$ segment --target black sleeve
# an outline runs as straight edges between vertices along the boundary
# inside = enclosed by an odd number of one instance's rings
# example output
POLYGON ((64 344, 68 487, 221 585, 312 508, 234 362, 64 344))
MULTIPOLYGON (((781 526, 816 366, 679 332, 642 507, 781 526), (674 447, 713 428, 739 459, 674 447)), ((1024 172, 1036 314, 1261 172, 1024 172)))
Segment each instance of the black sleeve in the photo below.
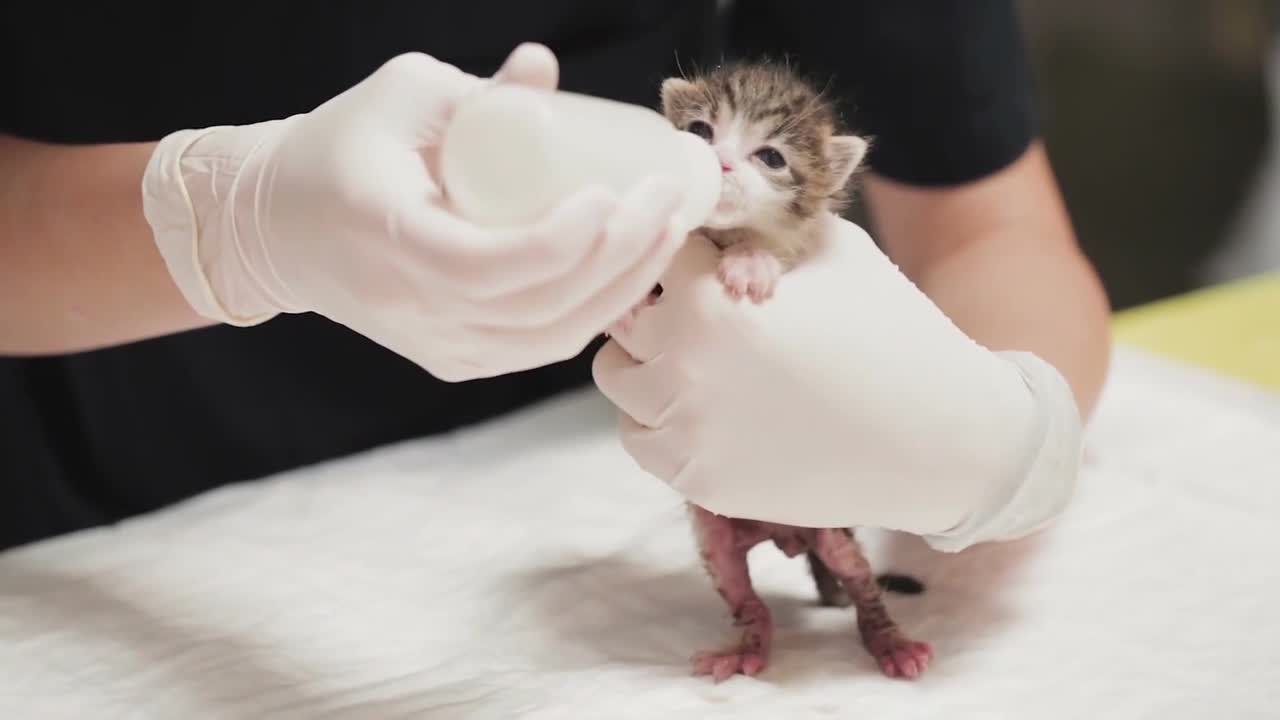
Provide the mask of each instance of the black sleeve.
POLYGON ((1012 0, 777 0, 737 0, 730 19, 729 48, 732 56, 783 58, 838 96, 845 121, 856 131, 876 138, 869 161, 876 173, 902 182, 919 185, 950 185, 985 177, 1014 161, 1038 133, 1034 92, 1017 13, 1012 0))

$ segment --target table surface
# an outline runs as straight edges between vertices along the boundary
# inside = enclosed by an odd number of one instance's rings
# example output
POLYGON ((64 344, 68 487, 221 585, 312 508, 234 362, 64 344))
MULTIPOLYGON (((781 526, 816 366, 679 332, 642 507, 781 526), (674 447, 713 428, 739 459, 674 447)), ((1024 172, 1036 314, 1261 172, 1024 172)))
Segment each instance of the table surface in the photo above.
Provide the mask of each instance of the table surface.
POLYGON ((636 469, 618 445, 610 407, 594 393, 582 392, 458 434, 411 442, 215 492, 150 516, 0 554, 0 718, 662 718, 666 720, 784 718, 1188 718, 1275 718, 1280 702, 1280 571, 1276 539, 1280 505, 1280 395, 1122 348, 1090 432, 1080 493, 1056 527, 1034 538, 943 556, 903 536, 863 533, 874 565, 922 578, 926 593, 887 601, 906 631, 935 645, 938 658, 916 684, 884 679, 860 647, 849 611, 817 607, 804 565, 762 545, 751 555, 754 580, 778 619, 773 664, 763 676, 714 686, 688 675, 687 656, 730 638, 725 610, 698 565, 686 516, 675 494, 636 469))
POLYGON ((1118 342, 1207 368, 1219 373, 1275 390, 1280 390, 1280 273, 1268 273, 1232 283, 1215 286, 1118 313, 1113 326, 1118 342))
POLYGON ((779 618, 774 663, 763 677, 714 686, 687 676, 687 654, 722 642, 729 632, 720 602, 698 569, 678 498, 634 468, 617 446, 608 407, 593 392, 574 395, 456 435, 407 443, 217 492, 150 516, 0 554, 0 717, 314 718, 765 718, 782 717, 1119 718, 1273 717, 1280 702, 1280 623, 1274 622, 1280 579, 1275 526, 1280 510, 1280 410, 1280 368, 1280 280, 1280 273, 1190 294, 1116 315, 1117 362, 1089 434, 1081 493, 1058 527, 1026 541, 943 555, 896 534, 861 533, 876 566, 916 574, 928 587, 923 597, 890 597, 889 606, 908 631, 935 644, 939 656, 923 682, 883 680, 856 641, 849 612, 815 607, 803 566, 763 547, 752 554, 754 579, 779 618))

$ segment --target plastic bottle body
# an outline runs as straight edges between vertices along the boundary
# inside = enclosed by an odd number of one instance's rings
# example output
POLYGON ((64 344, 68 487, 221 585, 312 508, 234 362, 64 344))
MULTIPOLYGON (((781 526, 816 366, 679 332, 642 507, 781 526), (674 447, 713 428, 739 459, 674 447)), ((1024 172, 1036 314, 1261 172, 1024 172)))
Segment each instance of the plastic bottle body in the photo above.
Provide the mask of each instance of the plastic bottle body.
POLYGON ((676 220, 688 231, 702 225, 719 200, 721 177, 719 162, 708 145, 698 137, 676 130, 662 115, 644 107, 563 91, 546 91, 511 85, 493 85, 460 104, 443 136, 440 160, 441 183, 456 212, 479 225, 500 226, 534 222, 576 191, 598 184, 623 194, 647 177, 662 174, 687 184, 686 203, 678 210, 676 220))

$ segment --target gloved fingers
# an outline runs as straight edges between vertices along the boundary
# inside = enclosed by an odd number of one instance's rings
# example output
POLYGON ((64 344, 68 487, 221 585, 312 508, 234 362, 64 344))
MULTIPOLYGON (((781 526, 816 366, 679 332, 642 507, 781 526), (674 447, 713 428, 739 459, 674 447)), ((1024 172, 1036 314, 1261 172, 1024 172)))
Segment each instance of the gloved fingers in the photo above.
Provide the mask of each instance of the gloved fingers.
POLYGON ((489 337, 479 336, 467 328, 450 325, 439 326, 423 325, 422 317, 440 312, 440 308, 427 308, 424 301, 403 304, 398 312, 380 314, 363 322, 362 334, 420 366, 439 379, 448 382, 460 382, 496 376, 530 369, 541 364, 523 347, 513 348, 489 337))
POLYGON ((422 309, 420 303, 402 302, 395 306, 380 305, 374 313, 352 308, 326 313, 329 319, 353 330, 429 372, 434 376, 449 382, 456 382, 480 376, 476 368, 459 356, 459 351, 466 346, 444 328, 421 328, 422 309))
MULTIPOLYGON (((531 227, 487 231, 445 211, 413 214, 425 262, 443 270, 444 279, 459 295, 473 302, 491 322, 520 326, 545 325, 633 267, 647 259, 646 253, 661 251, 670 240, 661 235, 680 198, 669 180, 654 178, 640 184, 621 201, 603 187, 586 188, 573 195, 531 227), (494 317, 489 306, 500 303, 505 306, 503 317, 494 317)), ((646 290, 641 290, 634 300, 643 299, 646 290)))
POLYGON ((651 365, 636 363, 615 341, 610 341, 599 350, 593 360, 592 367, 593 380, 604 396, 638 425, 647 428, 658 428, 664 425, 675 402, 675 394, 668 383, 655 382, 658 369, 651 365))
POLYGON ((665 285, 663 295, 655 304, 639 308, 629 324, 625 327, 610 327, 610 336, 619 349, 637 363, 648 363, 660 358, 666 345, 672 341, 671 333, 672 323, 668 317, 675 302, 666 296, 665 285))
POLYGON ((722 293, 722 288, 716 276, 720 255, 716 247, 702 233, 694 232, 683 242, 659 280, 662 286, 662 296, 655 304, 639 309, 627 328, 614 328, 610 331, 614 341, 634 359, 640 362, 649 362, 659 357, 665 347, 673 341, 672 328, 679 324, 669 316, 673 313, 705 312, 708 303, 689 297, 699 291, 722 293))
POLYGON ((483 369, 477 367, 470 363, 450 359, 438 360, 432 362, 430 366, 424 366, 425 369, 438 379, 450 383, 455 383, 467 381, 489 376, 483 369))
POLYGON ((553 52, 546 46, 538 43, 527 42, 516 47, 493 77, 495 82, 519 84, 553 91, 558 85, 559 70, 558 61, 553 52))
POLYGON ((684 453, 684 444, 676 441, 675 432, 672 428, 652 429, 641 425, 624 413, 619 415, 619 431, 622 446, 642 470, 670 485, 678 481, 684 474, 689 461, 684 453))
MULTIPOLYGON (((433 183, 437 186, 440 175, 440 143, 443 133, 460 102, 494 84, 511 84, 551 91, 557 87, 559 76, 558 60, 548 47, 535 43, 523 43, 514 49, 494 75, 488 78, 478 78, 462 72, 463 82, 458 86, 446 85, 451 90, 443 98, 443 103, 436 103, 439 111, 419 133, 413 136, 415 148, 420 152, 419 162, 424 165, 433 183)), ((430 84, 424 83, 421 87, 428 88, 430 84)))
POLYGON ((376 81, 374 99, 379 121, 387 123, 392 134, 418 148, 433 147, 437 144, 457 102, 468 94, 482 87, 483 80, 452 65, 420 52, 408 52, 391 58, 378 69, 369 80, 376 81))
MULTIPOLYGON (((509 358, 517 352, 520 359, 514 361, 525 367, 534 367, 573 358, 626 312, 642 300, 652 288, 655 279, 678 247, 669 234, 664 238, 666 245, 660 245, 637 265, 616 281, 551 325, 543 326, 512 326, 508 324, 487 323, 470 326, 476 334, 474 341, 476 353, 509 358)), ((661 330, 654 328, 645 330, 645 337, 663 338, 661 330)), ((646 314, 655 308, 643 308, 636 314, 636 322, 647 320, 646 314)))
POLYGON ((665 297, 670 292, 672 297, 678 297, 690 292, 692 287, 700 283, 704 284, 708 281, 715 281, 717 269, 721 258, 720 250, 703 234, 696 231, 690 234, 660 279, 665 297))
POLYGON ((465 85, 448 95, 441 112, 429 130, 416 136, 416 147, 421 150, 421 159, 433 180, 440 176, 439 140, 458 103, 469 95, 480 92, 494 84, 512 84, 550 91, 557 87, 559 76, 558 60, 548 47, 536 43, 523 43, 513 50, 495 74, 488 78, 477 78, 463 74, 468 79, 465 85))
MULTIPOLYGON (((628 310, 643 299, 675 251, 676 244, 668 233, 661 244, 617 280, 552 324, 542 326, 512 325, 500 308, 490 314, 491 320, 470 325, 469 329, 474 333, 470 340, 471 351, 478 357, 501 357, 511 365, 529 368, 569 359, 575 356, 628 310)), ((648 308, 637 314, 637 321, 644 318, 648 308)), ((652 329, 651 333, 657 338, 659 331, 652 329)))
MULTIPOLYGON (((516 346, 556 359, 565 359, 581 350, 588 343, 615 323, 625 313, 644 299, 675 250, 674 236, 666 235, 658 246, 637 265, 625 273, 614 282, 550 325, 518 327, 501 326, 483 328, 508 346, 516 346)), ((638 322, 652 308, 643 308, 635 315, 638 322)), ((660 329, 648 331, 657 338, 660 334, 660 329)))
POLYGON ((453 352, 489 375, 497 375, 528 370, 572 359, 581 353, 597 337, 599 333, 585 333, 571 334, 556 330, 515 330, 474 326, 462 326, 465 338, 455 343, 460 348, 453 352))
POLYGON ((487 378, 498 376, 510 372, 517 372, 528 368, 522 367, 506 370, 489 364, 485 364, 462 358, 452 358, 440 363, 435 367, 426 369, 436 377, 446 382, 455 383, 487 378))
POLYGON ((620 207, 597 229, 583 223, 581 228, 565 227, 561 234, 548 238, 548 242, 587 247, 587 241, 593 236, 598 239, 577 265, 565 268, 560 275, 544 274, 539 284, 478 305, 477 309, 491 317, 485 324, 495 327, 548 328, 570 322, 590 332, 599 332, 646 296, 678 247, 677 239, 670 233, 670 220, 680 200, 675 187, 665 180, 655 179, 644 183, 625 197, 620 207), (489 309, 500 305, 504 312, 494 313, 489 309))
POLYGON ((498 299, 532 286, 542 284, 567 275, 578 266, 603 238, 603 228, 619 204, 614 194, 602 187, 591 187, 576 193, 533 226, 495 230, 481 227, 444 209, 424 203, 410 202, 402 209, 394 223, 404 234, 404 252, 426 282, 447 283, 455 294, 477 304, 498 299))
MULTIPOLYGON (((638 263, 558 322, 557 326, 579 332, 587 332, 596 335, 606 331, 631 309, 642 303, 653 289, 657 279, 678 249, 681 238, 668 230, 659 234, 658 238, 650 246, 650 251, 638 263)), ((649 304, 639 308, 635 314, 636 321, 653 309, 649 304)))

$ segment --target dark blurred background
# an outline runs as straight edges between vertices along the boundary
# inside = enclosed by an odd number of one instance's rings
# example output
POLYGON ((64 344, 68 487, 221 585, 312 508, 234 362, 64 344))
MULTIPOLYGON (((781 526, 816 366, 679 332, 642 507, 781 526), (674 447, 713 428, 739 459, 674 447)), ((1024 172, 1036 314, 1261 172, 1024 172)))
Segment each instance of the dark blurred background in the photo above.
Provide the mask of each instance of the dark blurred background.
POLYGON ((1270 87, 1273 83, 1270 56, 1277 14, 1277 2, 1250 0, 1020 0, 1029 46, 1034 58, 1046 140, 1081 241, 1098 266, 1117 310, 1215 282, 1280 268, 1280 171, 1270 156, 1270 87))

